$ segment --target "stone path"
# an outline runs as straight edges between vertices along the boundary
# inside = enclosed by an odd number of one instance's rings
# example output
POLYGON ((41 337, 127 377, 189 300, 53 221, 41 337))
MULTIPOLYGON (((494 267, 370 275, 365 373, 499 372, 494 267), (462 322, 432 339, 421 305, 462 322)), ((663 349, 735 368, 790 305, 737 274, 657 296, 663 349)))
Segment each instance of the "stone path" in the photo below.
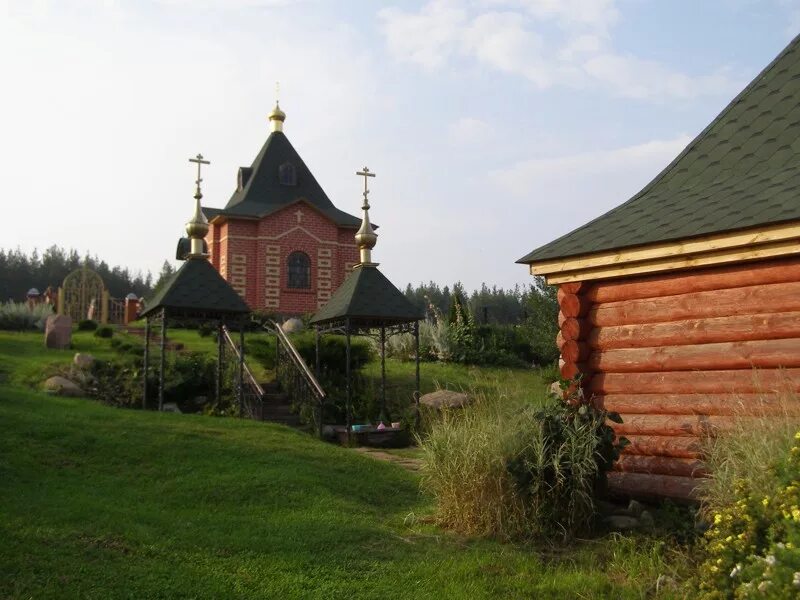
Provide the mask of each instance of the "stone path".
POLYGON ((355 451, 375 459, 396 464, 410 471, 418 471, 421 467, 422 462, 421 459, 395 455, 375 448, 365 447, 359 447, 354 449, 355 451))

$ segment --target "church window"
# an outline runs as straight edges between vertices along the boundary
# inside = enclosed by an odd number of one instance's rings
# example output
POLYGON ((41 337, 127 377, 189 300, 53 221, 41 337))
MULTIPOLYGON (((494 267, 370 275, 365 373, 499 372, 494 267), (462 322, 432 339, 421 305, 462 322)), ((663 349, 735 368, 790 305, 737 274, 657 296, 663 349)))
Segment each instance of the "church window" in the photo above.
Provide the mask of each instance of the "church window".
POLYGON ((310 259, 304 252, 297 251, 290 254, 288 258, 288 287, 298 289, 307 289, 311 287, 310 278, 310 259))
POLYGON ((279 167, 279 181, 281 185, 289 186, 293 186, 297 185, 297 177, 296 170, 293 164, 287 162, 283 164, 279 167))

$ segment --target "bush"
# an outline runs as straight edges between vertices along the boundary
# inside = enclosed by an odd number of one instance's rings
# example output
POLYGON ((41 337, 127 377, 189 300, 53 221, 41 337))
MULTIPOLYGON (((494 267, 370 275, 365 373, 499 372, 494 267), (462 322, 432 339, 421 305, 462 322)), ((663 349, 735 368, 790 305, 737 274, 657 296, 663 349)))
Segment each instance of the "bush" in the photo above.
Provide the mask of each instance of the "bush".
POLYGON ((209 323, 201 323, 197 329, 199 337, 209 337, 215 332, 216 328, 213 324, 209 323))
POLYGON ((85 319, 78 322, 77 327, 77 331, 92 331, 97 330, 99 324, 95 321, 90 319, 85 319))
POLYGON ((113 335, 113 329, 109 326, 99 326, 95 331, 94 336, 101 338, 111 338, 113 335))
POLYGON ((776 398, 748 401, 746 415, 734 420, 734 429, 708 442, 707 462, 714 475, 702 490, 702 512, 710 525, 701 548, 702 558, 698 584, 703 598, 786 598, 798 596, 800 587, 800 430, 800 397, 787 393, 776 398))
POLYGON ((4 330, 21 331, 38 329, 43 330, 45 319, 52 313, 52 309, 50 305, 42 303, 29 307, 27 303, 10 301, 5 303, 0 303, 0 330, 4 330))
POLYGON ((470 407, 453 411, 445 410, 429 424, 429 431, 418 439, 423 452, 422 484, 437 500, 437 519, 443 525, 465 534, 498 537, 505 539, 525 539, 555 535, 567 537, 589 528, 593 520, 595 495, 604 488, 605 474, 616 459, 625 440, 615 441, 612 429, 605 424, 607 417, 619 418, 595 409, 577 393, 567 401, 556 399, 544 410, 509 402, 507 398, 482 396, 470 407))

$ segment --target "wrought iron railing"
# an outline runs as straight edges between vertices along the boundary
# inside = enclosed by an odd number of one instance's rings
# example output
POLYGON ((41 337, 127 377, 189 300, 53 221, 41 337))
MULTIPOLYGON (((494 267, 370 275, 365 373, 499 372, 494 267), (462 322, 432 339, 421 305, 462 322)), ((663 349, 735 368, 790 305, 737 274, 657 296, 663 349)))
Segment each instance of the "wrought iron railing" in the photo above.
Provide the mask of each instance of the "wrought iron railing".
POLYGON ((276 336, 276 380, 282 388, 289 396, 293 405, 305 421, 312 423, 316 432, 321 435, 323 419, 323 410, 327 395, 323 388, 294 345, 279 325, 273 321, 268 321, 263 327, 276 336))
POLYGON ((241 370, 237 368, 235 372, 234 382, 239 406, 240 416, 259 420, 263 420, 264 410, 264 391, 249 368, 246 362, 242 360, 239 349, 233 340, 227 327, 223 325, 222 330, 223 338, 235 357, 237 364, 241 364, 241 370))

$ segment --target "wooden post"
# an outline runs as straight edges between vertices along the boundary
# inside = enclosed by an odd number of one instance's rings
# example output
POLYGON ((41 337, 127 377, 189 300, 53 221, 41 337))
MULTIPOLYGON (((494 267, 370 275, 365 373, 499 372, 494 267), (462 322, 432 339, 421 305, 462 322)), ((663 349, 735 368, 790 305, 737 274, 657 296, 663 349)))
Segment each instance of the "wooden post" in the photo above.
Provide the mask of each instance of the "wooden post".
POLYGON ((147 410, 147 393, 148 381, 149 359, 150 333, 150 317, 148 316, 145 321, 144 351, 143 358, 143 387, 142 406, 143 410, 147 410))
POLYGON ((109 310, 110 296, 108 290, 104 289, 101 294, 100 320, 101 324, 108 324, 108 319, 109 310))
POLYGON ((321 368, 320 359, 320 333, 319 326, 315 326, 315 375, 319 380, 321 368))
POLYGON ((167 312, 165 307, 162 311, 161 335, 160 348, 161 356, 160 354, 159 377, 159 395, 158 410, 162 412, 164 400, 164 377, 165 371, 166 349, 167 312))
POLYGON ((64 306, 65 296, 63 287, 59 287, 57 295, 57 311, 56 309, 57 314, 61 315, 65 314, 65 304, 64 306))
POLYGON ((382 422, 388 420, 386 413, 386 382, 385 359, 385 326, 383 324, 380 331, 380 347, 381 369, 381 386, 380 390, 381 394, 381 409, 379 418, 382 422))
POLYGON ((245 352, 244 343, 244 322, 240 322, 240 329, 239 354, 239 379, 238 383, 239 405, 239 416, 242 417, 244 413, 244 385, 243 381, 245 352))
POLYGON ((420 409, 419 405, 420 399, 420 360, 419 337, 419 321, 415 321, 414 327, 415 347, 415 386, 416 388, 414 393, 415 413, 415 427, 418 431, 420 423, 420 409))
MULTIPOLYGON (((315 326, 315 374, 318 380, 319 380, 321 372, 320 353, 320 331, 319 326, 315 326)), ((323 401, 321 398, 318 403, 318 434, 321 439, 323 436, 323 428, 324 410, 323 401)))
POLYGON ((346 426, 348 446, 351 442, 351 429, 352 425, 351 402, 352 389, 351 376, 351 340, 350 319, 346 318, 346 329, 346 426))
POLYGON ((218 323, 217 332, 217 343, 218 349, 217 370, 215 386, 215 397, 218 405, 221 401, 223 369, 224 342, 223 338, 224 334, 224 321, 220 320, 218 323))

